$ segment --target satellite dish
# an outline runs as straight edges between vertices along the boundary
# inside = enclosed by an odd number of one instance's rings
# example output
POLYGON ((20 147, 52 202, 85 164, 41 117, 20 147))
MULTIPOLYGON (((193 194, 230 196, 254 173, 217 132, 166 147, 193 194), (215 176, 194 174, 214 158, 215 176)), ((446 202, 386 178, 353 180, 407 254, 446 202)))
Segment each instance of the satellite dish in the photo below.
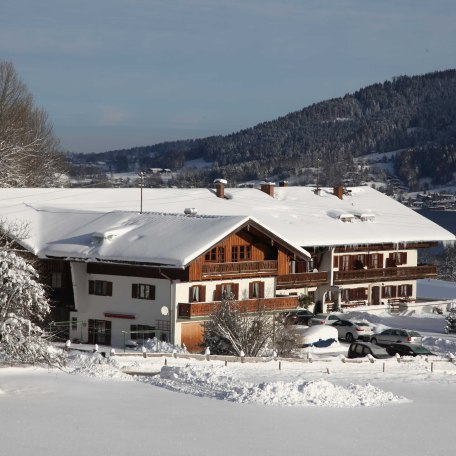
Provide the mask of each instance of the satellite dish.
POLYGON ((164 306, 162 307, 161 308, 161 313, 163 316, 167 316, 169 314, 169 310, 168 307, 164 306))

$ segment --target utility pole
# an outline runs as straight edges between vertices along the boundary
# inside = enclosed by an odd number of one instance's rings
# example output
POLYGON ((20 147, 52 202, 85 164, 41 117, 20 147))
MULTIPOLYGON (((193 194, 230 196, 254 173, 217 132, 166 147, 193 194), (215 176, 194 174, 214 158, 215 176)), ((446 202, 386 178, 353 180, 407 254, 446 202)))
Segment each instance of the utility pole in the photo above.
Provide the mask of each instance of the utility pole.
POLYGON ((141 170, 138 174, 140 178, 140 214, 142 214, 143 210, 143 184, 144 172, 142 171, 141 170))

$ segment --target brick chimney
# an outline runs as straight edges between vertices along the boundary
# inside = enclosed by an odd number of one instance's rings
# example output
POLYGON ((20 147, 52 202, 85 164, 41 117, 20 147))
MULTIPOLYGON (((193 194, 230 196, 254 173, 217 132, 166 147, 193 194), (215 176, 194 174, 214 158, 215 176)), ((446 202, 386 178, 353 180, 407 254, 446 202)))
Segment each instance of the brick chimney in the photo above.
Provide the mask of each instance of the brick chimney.
POLYGON ((342 200, 343 199, 344 191, 344 187, 342 186, 337 186, 333 187, 333 194, 338 197, 338 198, 342 200))
POLYGON ((274 191, 275 183, 265 182, 261 184, 261 191, 265 192, 267 194, 272 197, 274 197, 274 191))
POLYGON ((225 191, 225 186, 227 183, 228 182, 224 179, 215 179, 214 182, 216 189, 216 196, 223 199, 225 198, 225 194, 224 189, 225 191))

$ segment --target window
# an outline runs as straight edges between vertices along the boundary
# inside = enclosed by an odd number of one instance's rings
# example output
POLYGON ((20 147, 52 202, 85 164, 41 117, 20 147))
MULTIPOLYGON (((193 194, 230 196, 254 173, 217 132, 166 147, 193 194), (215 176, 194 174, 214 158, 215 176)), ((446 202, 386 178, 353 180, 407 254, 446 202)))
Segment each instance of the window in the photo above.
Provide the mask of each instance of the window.
POLYGON ((383 289, 383 297, 386 298, 392 298, 396 297, 396 287, 394 286, 384 286, 383 289))
POLYGON ((383 254, 374 253, 374 254, 369 255, 369 267, 373 269, 376 269, 383 268, 383 254))
POLYGON ((208 262, 216 262, 221 263, 225 262, 225 248, 223 247, 215 247, 205 254, 205 261, 208 262))
POLYGON ((341 292, 341 300, 344 302, 349 302, 350 300, 350 290, 348 289, 342 289, 341 292))
POLYGON ((251 246, 249 245, 243 245, 241 246, 232 246, 231 257, 231 261, 234 262, 250 260, 251 258, 251 246))
POLYGON ((89 294, 105 296, 112 296, 112 282, 97 280, 89 280, 89 294))
POLYGON ((143 299, 151 300, 155 300, 155 287, 154 285, 146 284, 132 284, 132 298, 143 299))
POLYGON ((230 296, 231 293, 234 297, 234 299, 238 299, 239 285, 240 284, 234 283, 226 283, 222 284, 216 285, 216 289, 214 295, 214 300, 216 301, 220 301, 224 298, 230 296))
POLYGON ((350 269, 350 256, 348 255, 344 255, 340 257, 339 262, 339 266, 340 270, 345 271, 350 269))
POLYGON ((264 282, 253 282, 249 284, 249 297, 250 299, 255 298, 263 298, 264 296, 264 282))
POLYGON ((77 330, 77 319, 76 317, 72 317, 71 320, 71 329, 73 330, 77 330))
POLYGON ((189 288, 189 302, 204 302, 206 301, 205 292, 205 286, 200 285, 196 285, 189 288))
POLYGON ((397 265, 402 265, 407 263, 407 252, 394 252, 389 254, 389 264, 392 268, 393 267, 397 265))
POLYGON ((140 339, 144 340, 151 339, 155 337, 155 327, 153 326, 147 325, 143 325, 137 324, 139 325, 131 325, 130 328, 130 333, 131 331, 130 337, 132 340, 136 340, 140 339))
POLYGON ((410 284, 406 285, 402 285, 398 286, 398 297, 408 297, 412 296, 412 285, 410 284))
POLYGON ((365 264, 365 255, 361 254, 359 254, 352 257, 353 263, 353 269, 363 269, 363 268, 365 264))
POLYGON ((367 299, 367 288, 363 288, 359 288, 349 289, 348 292, 349 300, 352 301, 358 301, 367 299))
POLYGON ((52 272, 51 279, 51 287, 54 288, 62 288, 62 273, 60 272, 52 272))

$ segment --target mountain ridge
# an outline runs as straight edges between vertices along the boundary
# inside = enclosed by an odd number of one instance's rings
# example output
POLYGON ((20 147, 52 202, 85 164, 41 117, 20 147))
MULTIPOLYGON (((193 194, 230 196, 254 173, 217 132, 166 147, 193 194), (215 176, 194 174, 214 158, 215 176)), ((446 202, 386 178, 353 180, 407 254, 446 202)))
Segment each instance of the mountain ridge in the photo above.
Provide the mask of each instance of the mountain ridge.
MULTIPOLYGON (((350 94, 316 103, 285 115, 230 134, 194 139, 164 142, 153 145, 91 154, 77 155, 78 159, 89 162, 105 160, 113 171, 125 171, 135 166, 141 169, 161 167, 176 170, 182 168, 186 161, 201 158, 210 163, 211 167, 185 172, 187 183, 207 184, 217 177, 223 176, 234 183, 271 176, 282 178, 299 175, 309 168, 321 166, 321 183, 331 185, 341 182, 348 173, 356 175, 359 168, 352 159, 374 152, 385 152, 398 149, 406 149, 405 153, 398 155, 394 161, 396 172, 411 188, 417 188, 422 177, 429 177, 439 183, 450 181, 456 172, 456 69, 450 69, 416 76, 400 76, 384 82, 370 85, 350 94)), ((365 176, 358 172, 360 181, 365 176)))

